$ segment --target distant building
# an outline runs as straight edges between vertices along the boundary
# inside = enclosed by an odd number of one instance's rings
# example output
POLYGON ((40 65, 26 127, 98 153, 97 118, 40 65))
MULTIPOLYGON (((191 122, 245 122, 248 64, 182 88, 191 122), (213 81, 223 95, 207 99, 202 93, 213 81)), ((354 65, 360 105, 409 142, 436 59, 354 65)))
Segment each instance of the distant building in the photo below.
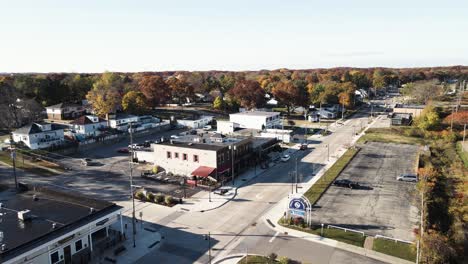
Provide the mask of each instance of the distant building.
POLYGON ((109 125, 112 128, 122 131, 128 131, 129 127, 130 127, 130 123, 135 123, 139 121, 138 116, 126 114, 119 114, 121 113, 117 114, 109 115, 108 119, 109 125))
POLYGON ((21 184, 21 191, 11 190, 0 191, 1 204, 0 209, 0 262, 5 264, 28 263, 42 264, 59 263, 88 263, 92 261, 98 261, 101 256, 96 256, 95 252, 100 252, 121 240, 123 232, 122 223, 117 231, 109 226, 118 221, 122 222, 121 207, 109 202, 92 199, 76 194, 54 190, 39 186, 29 187, 21 184))
POLYGON ((181 119, 177 119, 177 124, 182 126, 194 129, 201 128, 211 123, 213 119, 213 116, 202 116, 198 118, 191 118, 181 119))
POLYGON ((22 127, 12 132, 13 136, 13 140, 16 142, 22 142, 31 149, 41 149, 60 145, 64 143, 64 128, 60 125, 42 122, 32 123, 22 127))
POLYGON ((412 114, 404 113, 393 113, 391 114, 390 115, 391 121, 391 125, 394 126, 406 126, 411 125, 413 118, 412 119, 412 114))
POLYGON ((425 107, 424 105, 410 105, 400 104, 396 104, 393 109, 393 112, 396 113, 400 113, 411 114, 413 118, 419 117, 421 114, 425 107))
POLYGON ((291 141, 293 131, 292 130, 272 129, 266 129, 260 133, 260 137, 273 138, 286 143, 290 143, 291 141))
POLYGON ((58 103, 60 104, 53 105, 46 107, 46 110, 47 118, 53 120, 72 120, 77 118, 85 114, 86 110, 84 106, 76 104, 70 103, 58 103))
POLYGON ((70 124, 73 132, 78 135, 84 137, 93 137, 98 136, 102 133, 100 132, 107 127, 107 121, 96 116, 89 115, 85 115, 78 118, 71 122, 70 124))
POLYGON ((230 121, 239 124, 239 128, 247 128, 256 129, 260 130, 268 128, 278 128, 282 126, 279 112, 275 112, 253 111, 247 111, 239 113, 230 114, 230 121))
POLYGON ((217 125, 217 132, 223 134, 230 134, 236 131, 240 126, 239 124, 229 121, 217 120, 216 127, 217 125))

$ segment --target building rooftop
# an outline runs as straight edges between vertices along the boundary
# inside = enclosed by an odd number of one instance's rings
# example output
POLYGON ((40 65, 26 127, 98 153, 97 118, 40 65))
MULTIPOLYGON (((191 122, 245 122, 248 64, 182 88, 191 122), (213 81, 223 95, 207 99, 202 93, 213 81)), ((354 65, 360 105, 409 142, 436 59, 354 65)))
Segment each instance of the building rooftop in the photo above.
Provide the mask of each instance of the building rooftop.
POLYGON ((407 108, 420 109, 424 109, 425 107, 425 105, 421 105, 407 104, 397 104, 396 103, 395 108, 407 108))
POLYGON ((242 142, 243 141, 250 140, 250 138, 242 137, 237 138, 235 137, 227 137, 221 134, 217 133, 205 133, 201 135, 191 135, 181 136, 175 139, 172 139, 158 144, 168 145, 189 148, 208 150, 212 150, 216 151, 242 142))
POLYGON ((62 102, 64 103, 60 103, 55 105, 47 106, 46 109, 62 109, 68 107, 80 107, 81 105, 73 103, 62 102))
POLYGON ((107 121, 103 119, 98 117, 92 116, 88 116, 84 115, 86 116, 82 116, 76 119, 69 123, 72 124, 81 125, 90 124, 94 124, 99 122, 103 122, 107 121), (98 122, 93 122, 93 119, 96 119, 97 121, 98 122))
POLYGON ((31 123, 15 130, 13 133, 18 134, 33 134, 40 133, 46 131, 50 131, 63 129, 64 127, 60 125, 56 124, 47 123, 43 122, 34 122, 36 123, 31 123), (43 126, 44 125, 51 125, 51 129, 49 130, 43 130, 41 126, 43 126))
POLYGON ((12 258, 39 246, 49 241, 57 238, 75 229, 112 212, 119 211, 121 207, 109 202, 92 199, 74 193, 59 191, 40 186, 29 187, 21 185, 23 191, 17 192, 16 190, 8 189, 0 192, 0 200, 2 205, 0 209, 0 244, 6 244, 6 250, 0 252, 0 262, 12 258), (18 218, 18 211, 30 210, 31 218, 23 221, 18 218), (52 226, 55 222, 55 228, 52 226))
POLYGON ((232 114, 229 115, 231 116, 235 115, 242 116, 252 116, 269 117, 276 116, 280 114, 279 112, 274 112, 256 111, 245 111, 247 112, 243 112, 232 114))

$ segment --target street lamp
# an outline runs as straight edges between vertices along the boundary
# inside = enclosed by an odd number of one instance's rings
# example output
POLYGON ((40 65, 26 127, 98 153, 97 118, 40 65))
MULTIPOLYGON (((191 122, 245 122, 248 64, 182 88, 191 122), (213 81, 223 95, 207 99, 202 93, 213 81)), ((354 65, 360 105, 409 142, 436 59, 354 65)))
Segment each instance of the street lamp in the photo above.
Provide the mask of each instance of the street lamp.
POLYGON ((207 235, 204 235, 204 239, 208 241, 209 257, 209 263, 211 264, 211 235, 209 231, 207 235))

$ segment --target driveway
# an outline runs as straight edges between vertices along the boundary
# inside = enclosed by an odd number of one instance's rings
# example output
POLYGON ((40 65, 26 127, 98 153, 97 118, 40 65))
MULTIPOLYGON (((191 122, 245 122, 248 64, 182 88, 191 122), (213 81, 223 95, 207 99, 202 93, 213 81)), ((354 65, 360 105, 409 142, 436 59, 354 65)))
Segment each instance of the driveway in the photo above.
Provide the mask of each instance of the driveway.
POLYGON ((395 178, 402 173, 415 173, 415 165, 417 156, 418 146, 413 145, 371 142, 364 145, 361 150, 340 175, 337 179, 348 179, 358 182, 364 188, 353 189, 331 186, 318 202, 313 213, 315 222, 337 225, 359 230, 371 235, 378 234, 406 240, 414 240, 413 228, 417 226, 418 210, 416 206, 415 183, 399 182, 395 178))

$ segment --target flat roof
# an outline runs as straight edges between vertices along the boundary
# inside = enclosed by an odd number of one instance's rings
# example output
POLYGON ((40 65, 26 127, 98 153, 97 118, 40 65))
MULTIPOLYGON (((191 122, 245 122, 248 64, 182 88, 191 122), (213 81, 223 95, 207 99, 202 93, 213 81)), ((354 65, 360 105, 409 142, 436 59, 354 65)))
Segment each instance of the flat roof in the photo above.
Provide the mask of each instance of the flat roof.
POLYGON ((46 243, 93 221, 114 212, 121 210, 121 207, 113 203, 108 202, 85 197, 77 193, 60 191, 42 186, 30 186, 25 190, 18 192, 14 189, 8 189, 0 192, 0 199, 2 206, 0 209, 0 231, 2 235, 0 238, 0 244, 6 244, 6 251, 0 251, 0 260, 8 260, 46 243), (24 221, 18 218, 17 213, 24 210, 30 210, 31 219, 24 221), (37 199, 33 200, 33 195, 36 195, 37 199), (53 229, 53 223, 57 225, 53 229))
POLYGON ((395 108, 407 108, 420 109, 424 109, 425 107, 425 105, 419 105, 403 104, 397 104, 396 103, 395 108))
POLYGON ((230 114, 230 116, 234 115, 245 116, 255 116, 266 117, 270 117, 275 116, 280 114, 279 112, 275 112, 257 111, 245 111, 247 112, 243 112, 232 114, 230 114))
POLYGON ((226 146, 211 144, 204 143, 186 142, 180 141, 176 141, 176 139, 173 139, 172 142, 173 143, 169 142, 158 143, 154 145, 159 145, 177 147, 184 148, 197 149, 206 150, 217 151, 222 149, 226 147, 226 146))

